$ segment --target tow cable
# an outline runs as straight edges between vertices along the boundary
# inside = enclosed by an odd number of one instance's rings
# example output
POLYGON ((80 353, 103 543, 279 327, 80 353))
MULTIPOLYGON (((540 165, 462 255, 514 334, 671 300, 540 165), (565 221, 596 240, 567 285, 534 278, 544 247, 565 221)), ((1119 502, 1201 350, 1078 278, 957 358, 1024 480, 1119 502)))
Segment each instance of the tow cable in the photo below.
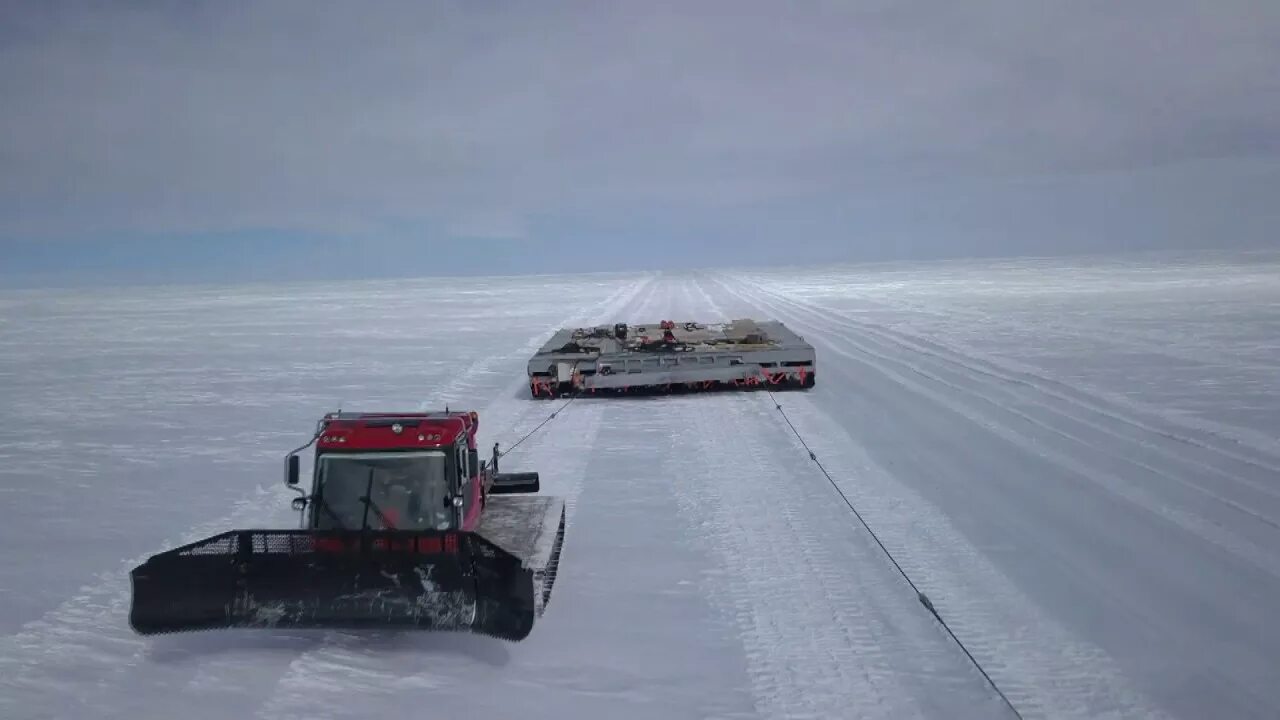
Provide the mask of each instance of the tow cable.
POLYGON ((952 630, 927 595, 921 591, 895 558, 820 461, 817 456, 792 422, 772 391, 766 387, 765 389, 774 405, 792 432, 807 452, 809 457, 817 466, 854 515, 875 541, 879 547, 916 594, 918 602, 936 619, 947 633, 963 652, 1014 715, 1021 720, 1021 714, 980 663, 952 630))

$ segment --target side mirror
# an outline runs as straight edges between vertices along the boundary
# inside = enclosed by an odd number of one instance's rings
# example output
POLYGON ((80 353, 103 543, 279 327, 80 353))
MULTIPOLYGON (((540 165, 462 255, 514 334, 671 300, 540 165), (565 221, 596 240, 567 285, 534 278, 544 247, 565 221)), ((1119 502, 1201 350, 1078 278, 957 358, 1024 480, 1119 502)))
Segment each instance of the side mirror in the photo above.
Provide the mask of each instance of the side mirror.
POLYGON ((300 463, 298 455, 290 454, 286 460, 286 484, 290 486, 296 486, 299 482, 299 473, 300 463))
POLYGON ((307 499, 304 497, 300 497, 292 500, 291 504, 293 509, 300 512, 304 510, 308 503, 307 499))

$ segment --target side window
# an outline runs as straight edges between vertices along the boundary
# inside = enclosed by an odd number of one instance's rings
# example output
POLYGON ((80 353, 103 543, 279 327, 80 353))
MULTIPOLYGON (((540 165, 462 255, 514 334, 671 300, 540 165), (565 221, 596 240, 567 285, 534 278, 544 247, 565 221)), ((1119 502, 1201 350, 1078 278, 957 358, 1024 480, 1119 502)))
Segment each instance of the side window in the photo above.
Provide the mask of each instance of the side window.
POLYGON ((460 509, 463 517, 471 510, 472 505, 470 480, 469 453, 465 443, 459 443, 455 448, 455 453, 457 472, 457 486, 463 499, 463 505, 460 509))
POLYGON ((458 473, 458 480, 459 486, 465 486, 471 474, 468 464, 469 454, 465 446, 461 444, 455 447, 456 465, 458 473))

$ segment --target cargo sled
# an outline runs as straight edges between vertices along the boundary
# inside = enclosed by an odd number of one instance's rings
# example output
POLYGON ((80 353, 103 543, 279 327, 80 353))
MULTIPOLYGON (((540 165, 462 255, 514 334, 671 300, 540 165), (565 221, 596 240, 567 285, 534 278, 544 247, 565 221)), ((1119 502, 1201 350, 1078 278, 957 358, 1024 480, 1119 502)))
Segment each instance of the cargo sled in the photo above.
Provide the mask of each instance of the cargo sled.
POLYGON ((815 348, 778 321, 740 319, 725 323, 678 322, 667 320, 656 323, 602 325, 593 327, 561 329, 530 358, 527 367, 531 395, 536 398, 553 398, 578 392, 584 395, 617 394, 659 394, 721 390, 767 389, 776 390, 810 388, 816 383, 815 348))
POLYGON ((141 635, 238 627, 277 628, 392 629, 475 632, 515 642, 526 637, 548 604, 566 528, 563 500, 539 495, 540 479, 536 472, 500 473, 496 443, 490 462, 480 462, 474 441, 479 418, 473 411, 437 413, 329 414, 320 421, 313 441, 286 456, 286 484, 300 494, 292 503, 302 516, 301 529, 237 529, 154 555, 132 571, 131 627, 141 635), (299 489, 299 452, 316 443, 311 493, 299 489))

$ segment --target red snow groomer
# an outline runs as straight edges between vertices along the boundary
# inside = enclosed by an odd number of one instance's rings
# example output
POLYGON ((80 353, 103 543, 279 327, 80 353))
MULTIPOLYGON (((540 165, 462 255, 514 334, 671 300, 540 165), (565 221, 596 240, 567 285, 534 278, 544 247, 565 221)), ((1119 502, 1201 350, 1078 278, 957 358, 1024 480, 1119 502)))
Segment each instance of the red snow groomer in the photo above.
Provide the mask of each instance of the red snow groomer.
POLYGON ((286 628, 398 628, 437 631, 470 631, 517 642, 527 636, 549 600, 566 527, 563 499, 539 495, 540 480, 537 472, 501 473, 496 443, 491 461, 481 462, 476 447, 477 413, 444 411, 422 413, 330 413, 321 420, 310 443, 287 454, 285 483, 301 495, 292 502, 302 517, 300 529, 255 529, 233 530, 155 555, 132 571, 131 627, 142 635, 233 627, 286 628), (316 444, 310 493, 299 488, 299 452, 316 444))

